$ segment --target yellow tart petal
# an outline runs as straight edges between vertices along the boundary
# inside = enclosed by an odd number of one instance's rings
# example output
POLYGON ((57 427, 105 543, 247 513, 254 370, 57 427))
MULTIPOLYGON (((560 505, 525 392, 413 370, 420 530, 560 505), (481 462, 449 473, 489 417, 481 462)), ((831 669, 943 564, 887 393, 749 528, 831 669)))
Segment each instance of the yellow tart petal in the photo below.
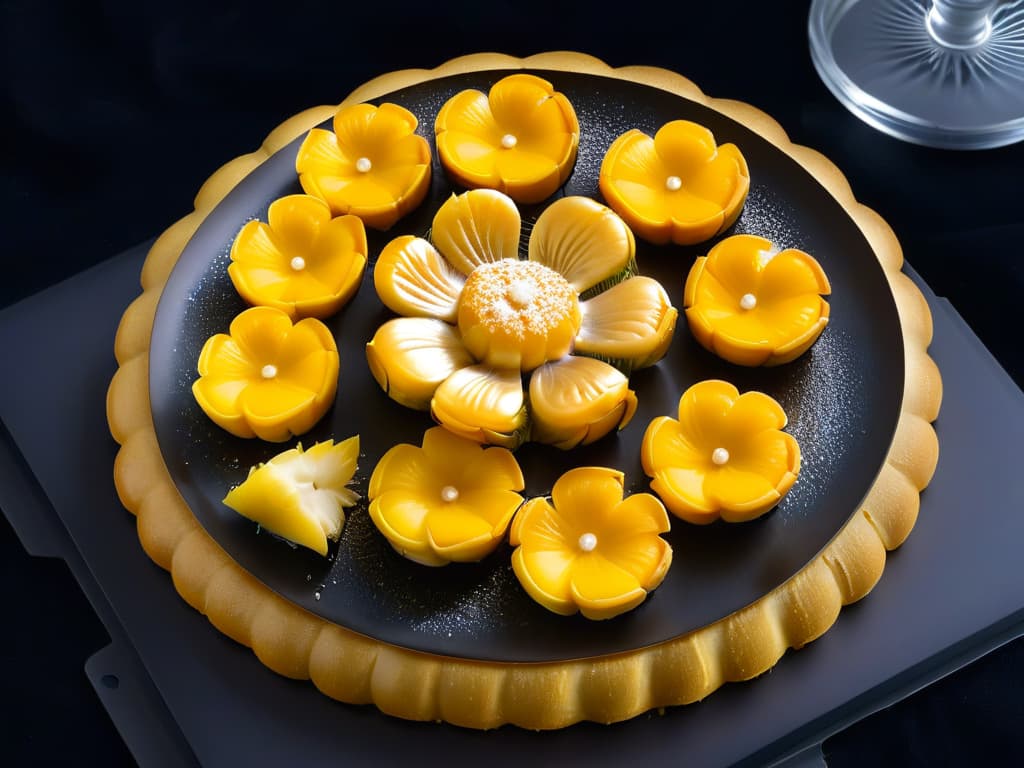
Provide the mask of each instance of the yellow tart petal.
POLYGON ((498 539, 493 536, 491 526, 479 517, 460 509, 449 507, 434 509, 427 517, 427 536, 430 546, 439 557, 458 562, 471 562, 479 560, 497 547, 498 539))
POLYGON ((662 416, 652 420, 647 429, 642 440, 641 459, 645 473, 650 477, 654 477, 657 471, 665 467, 704 467, 709 459, 706 450, 692 443, 676 419, 662 416))
POLYGON ((242 349, 234 338, 227 334, 216 334, 207 339, 201 351, 197 367, 199 374, 204 377, 214 375, 220 378, 246 380, 259 375, 259 366, 242 349))
POLYGON ((201 408, 214 423, 234 435, 245 438, 250 438, 256 435, 247 422, 238 403, 240 395, 248 385, 247 380, 229 376, 206 375, 192 383, 192 393, 201 408))
POLYGON ((440 465, 445 467, 445 484, 453 485, 459 492, 495 490, 521 490, 524 486, 523 474, 512 453, 500 447, 485 448, 475 441, 465 439, 441 427, 432 427, 424 433, 422 450, 440 465))
POLYGON ((575 557, 567 549, 537 550, 530 550, 520 547, 512 553, 512 566, 518 580, 530 597, 548 610, 561 615, 571 615, 577 612, 577 608, 573 600, 570 580, 575 557))
POLYGON ((615 539, 606 542, 598 537, 598 547, 602 556, 633 577, 643 589, 648 591, 657 587, 662 581, 672 561, 672 550, 666 541, 659 536, 650 534, 643 534, 627 538, 615 539))
POLYGON ((459 435, 483 443, 491 443, 510 448, 518 446, 523 437, 521 432, 526 422, 524 395, 519 370, 494 369, 484 366, 469 366, 456 371, 446 378, 437 388, 431 401, 431 413, 437 422, 459 435))
POLYGON ((392 103, 385 103, 379 106, 362 103, 343 107, 336 112, 332 125, 340 147, 346 150, 354 160, 361 156, 367 156, 372 160, 376 159, 377 153, 390 147, 403 138, 413 133, 417 126, 417 118, 405 108, 392 103))
POLYGON ((551 83, 534 75, 517 73, 503 78, 491 87, 488 96, 489 103, 496 122, 502 129, 515 135, 532 133, 545 134, 562 132, 571 133, 574 129, 571 119, 564 113, 562 104, 553 99, 555 91, 551 83))
POLYGON ((672 338, 678 313, 660 283, 648 277, 636 276, 620 283, 581 304, 583 322, 574 347, 576 352, 607 359, 628 361, 634 370, 652 364, 664 355, 672 338))
MULTIPOLYGON (((322 175, 352 174, 355 170, 355 157, 350 157, 343 151, 334 132, 314 127, 305 137, 296 155, 296 171, 299 175, 303 188, 306 189, 306 182, 303 178, 314 181, 322 175)), ((323 196, 310 192, 319 197, 323 196)))
POLYGON ((427 537, 426 519, 433 506, 425 504, 422 495, 413 490, 395 489, 383 493, 371 501, 368 511, 372 521, 393 547, 403 555, 421 562, 436 561, 428 564, 440 564, 440 559, 431 550, 427 537))
POLYGON ((770 396, 758 391, 749 391, 739 396, 726 414, 723 424, 723 438, 731 444, 741 442, 749 437, 762 432, 780 430, 787 425, 787 417, 781 405, 770 396))
POLYGON ((787 249, 775 255, 764 267, 758 294, 758 300, 767 302, 803 294, 829 295, 831 289, 828 279, 819 263, 807 253, 794 249, 787 249))
POLYGON ((256 306, 242 312, 232 320, 229 330, 231 338, 236 342, 241 353, 255 365, 257 370, 267 363, 276 363, 281 350, 292 329, 292 322, 286 313, 276 308, 256 306))
POLYGON ((510 543, 514 546, 522 545, 532 551, 564 550, 569 539, 577 539, 581 532, 571 523, 563 518, 557 510, 543 497, 535 497, 526 501, 515 516, 510 532, 510 543))
POLYGON ((611 618, 634 608, 644 601, 647 594, 633 575, 595 552, 591 552, 576 558, 572 565, 571 586, 573 598, 585 617, 596 620, 611 618))
POLYGON ((668 466, 658 469, 651 483, 651 487, 672 513, 678 517, 694 524, 708 524, 719 518, 718 507, 706 497, 704 489, 705 471, 697 468, 668 466))
POLYGON ((581 533, 585 532, 588 525, 599 525, 622 500, 623 496, 624 476, 621 471, 605 467, 577 467, 566 472, 554 483, 551 496, 553 506, 564 519, 572 525, 582 527, 581 533))
POLYGON ((232 244, 230 255, 232 262, 228 269, 235 268, 241 265, 278 271, 282 270, 289 260, 279 246, 278 241, 270 227, 265 223, 253 220, 246 223, 239 231, 232 244))
POLYGON ((532 439, 566 449, 579 444, 588 444, 602 437, 612 430, 624 428, 632 417, 637 405, 635 393, 629 389, 628 380, 619 370, 602 361, 591 358, 571 356, 536 368, 531 376, 529 388, 532 425, 532 439))
POLYGON ((280 248, 289 259, 294 255, 305 255, 310 251, 322 228, 326 226, 331 218, 329 206, 321 199, 308 195, 289 195, 273 201, 268 209, 268 225, 275 234, 280 248))
POLYGON ((696 450, 704 450, 709 458, 714 449, 719 447, 726 417, 739 395, 734 385, 720 380, 705 380, 693 385, 681 396, 678 408, 680 429, 696 450))
POLYGON ((510 150, 497 153, 494 157, 494 166, 496 172, 502 180, 501 189, 512 198, 524 202, 538 202, 547 198, 559 187, 561 166, 554 160, 538 152, 520 147, 510 150), (534 192, 542 188, 544 192, 534 192))
POLYGON ((779 485, 790 486, 799 470, 800 454, 798 445, 794 437, 787 433, 772 429, 749 435, 741 442, 734 443, 730 453, 729 465, 736 470, 757 474, 764 478, 777 489, 784 492, 779 485), (792 481, 785 476, 792 475, 792 481))
POLYGON ((432 317, 452 323, 456 320, 459 298, 465 278, 448 264, 428 241, 414 236, 402 236, 388 243, 381 252, 374 269, 374 284, 381 301, 390 309, 404 316, 432 317))
POLYGON ((737 299, 747 293, 757 296, 760 291, 761 261, 767 262, 773 249, 771 242, 762 237, 746 234, 742 234, 725 238, 709 251, 705 269, 714 276, 728 293, 737 299))
POLYGON ((420 447, 402 443, 391 447, 378 461, 371 475, 368 488, 368 496, 372 500, 389 491, 400 490, 440 500, 439 490, 447 481, 444 473, 446 469, 445 463, 430 455, 420 447))
POLYGON ((612 541, 624 540, 636 536, 664 533, 670 531, 670 523, 664 506, 655 496, 645 493, 634 493, 624 498, 604 519, 601 532, 609 534, 612 541))
POLYGON ((502 537, 508 528, 514 514, 523 502, 522 496, 514 491, 490 488, 484 489, 468 489, 460 491, 459 502, 463 509, 468 511, 486 523, 491 531, 492 536, 498 538, 502 537))
POLYGON ((500 144, 502 133, 496 122, 486 94, 480 91, 470 89, 457 93, 443 105, 435 122, 435 131, 439 145, 451 133, 459 133, 483 143, 491 149, 496 149, 500 144))
POLYGON ((664 163, 667 170, 681 178, 684 184, 707 163, 713 159, 716 153, 716 143, 712 132, 704 126, 688 120, 675 120, 665 124, 656 131, 653 140, 655 150, 664 163))
POLYGON ((422 441, 422 451, 438 464, 447 465, 451 468, 446 474, 452 477, 457 477, 464 472, 467 465, 477 460, 484 452, 484 448, 478 443, 460 437, 440 427, 432 427, 425 431, 422 441))
POLYGON ((465 349, 455 328, 440 320, 413 317, 394 319, 383 324, 366 347, 367 359, 373 376, 389 397, 406 406, 420 410, 426 410, 437 386, 454 372, 471 364, 474 360, 465 349))
POLYGON ((439 208, 433 220, 431 239, 442 255, 462 274, 468 275, 479 265, 507 258, 516 259, 518 255, 521 222, 520 215, 513 201, 502 193, 487 189, 479 189, 452 196, 439 208))
POLYGON ((578 293, 582 292, 623 272, 632 262, 635 252, 635 243, 632 233, 620 217, 610 209, 589 198, 578 196, 570 196, 556 201, 546 208, 537 221, 529 239, 529 258, 553 269, 563 275, 578 293))
POLYGON ((729 464, 709 472, 705 478, 704 486, 705 494, 712 503, 720 507, 723 519, 730 520, 747 520, 762 513, 775 506, 780 498, 780 494, 773 484, 760 474, 743 471, 729 464))
POLYGON ((459 485, 469 490, 484 489, 495 489, 521 491, 524 487, 525 483, 522 471, 512 453, 506 449, 495 446, 479 453, 475 457, 463 465, 463 478, 459 485))
POLYGON ((437 136, 438 153, 443 158, 449 158, 446 168, 454 181, 461 186, 472 188, 480 188, 501 189, 502 183, 497 171, 497 161, 500 151, 498 147, 499 139, 484 138, 483 135, 460 130, 449 130, 437 136))

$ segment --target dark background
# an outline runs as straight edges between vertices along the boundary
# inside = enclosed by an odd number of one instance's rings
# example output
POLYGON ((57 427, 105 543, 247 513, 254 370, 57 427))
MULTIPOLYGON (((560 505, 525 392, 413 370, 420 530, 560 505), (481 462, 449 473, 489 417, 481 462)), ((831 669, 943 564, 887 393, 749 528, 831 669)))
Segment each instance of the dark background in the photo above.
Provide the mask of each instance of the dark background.
MULTIPOLYGON (((334 103, 377 74, 404 68, 432 68, 455 56, 489 50, 519 56, 554 50, 587 52, 612 66, 640 64, 669 68, 688 77, 710 95, 746 101, 778 119, 794 141, 820 150, 844 171, 858 199, 879 212, 894 227, 909 262, 938 295, 947 297, 1018 384, 1024 382, 1020 308, 1024 287, 1024 221, 1020 201, 1024 145, 970 153, 931 150, 903 143, 874 131, 846 112, 819 81, 810 61, 806 34, 807 2, 626 4, 617 12, 595 4, 484 1, 441 3, 230 2, 224 3, 94 1, 8 2, 0 4, 4 136, 0 142, 2 223, 1 308, 154 236, 189 211, 198 186, 223 162, 254 149, 281 120, 312 105, 334 103)), ((29 559, 0 515, 0 568, 5 618, 0 624, 6 712, 0 720, 0 762, 12 765, 78 763, 115 765, 132 761, 82 671, 83 660, 108 640, 62 562, 29 559)), ((1018 753, 1023 719, 1024 643, 1018 640, 937 684, 847 730, 825 744, 830 765, 955 765, 1018 753)))

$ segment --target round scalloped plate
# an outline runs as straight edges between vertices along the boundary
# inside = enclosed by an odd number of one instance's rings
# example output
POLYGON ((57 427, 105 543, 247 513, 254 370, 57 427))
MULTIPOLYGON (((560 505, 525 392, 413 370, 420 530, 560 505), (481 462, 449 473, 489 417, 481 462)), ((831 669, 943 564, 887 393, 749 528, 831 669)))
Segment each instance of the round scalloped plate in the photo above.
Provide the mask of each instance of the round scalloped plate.
MULTIPOLYGON (((828 628, 842 604, 866 594, 881 573, 885 549, 898 545, 913 526, 919 495, 934 469, 937 447, 931 426, 942 394, 938 373, 926 354, 931 328, 927 306, 899 269, 902 254, 890 230, 871 212, 855 203, 839 171, 817 153, 792 145, 771 118, 744 105, 707 99, 686 80, 658 69, 613 70, 578 54, 551 54, 522 61, 487 54, 451 62, 434 72, 393 73, 358 90, 348 101, 387 98, 413 108, 427 132, 444 97, 463 87, 485 88, 511 66, 542 70, 573 102, 581 117, 580 157, 566 193, 596 195, 596 163, 625 121, 649 131, 679 115, 709 125, 719 140, 737 142, 751 163, 753 190, 735 231, 751 231, 814 252, 834 282, 832 324, 805 359, 778 369, 739 369, 721 363, 695 346, 682 322, 667 360, 632 378, 643 408, 628 429, 578 455, 529 446, 520 453, 531 494, 544 493, 568 461, 619 465, 632 492, 645 489, 635 447, 649 417, 669 412, 686 383, 713 376, 767 391, 783 401, 805 455, 804 474, 783 505, 755 524, 695 529, 677 521, 670 536, 677 555, 668 579, 640 610, 600 624, 552 616, 521 596, 501 549, 480 565, 428 571, 394 556, 358 510, 352 511, 334 559, 326 562, 263 535, 218 505, 227 487, 283 447, 232 439, 209 425, 187 395, 198 346, 243 307, 223 274, 229 241, 246 218, 262 214, 272 198, 295 190, 293 140, 333 112, 333 107, 304 112, 274 132, 261 151, 224 166, 201 190, 194 213, 158 239, 143 270, 144 294, 126 312, 116 341, 120 368, 111 386, 108 408, 112 434, 122 444, 114 474, 124 505, 139 515, 140 539, 149 554, 172 573, 181 594, 235 640, 251 645, 267 665, 292 677, 311 677, 327 694, 346 701, 372 702, 395 715, 489 728, 507 722, 544 729, 583 720, 616 721, 651 708, 699 699, 726 680, 750 678, 770 667, 788 647, 802 645, 828 628), (152 373, 152 417, 145 389, 148 362, 152 373)), ((386 314, 365 285, 353 304, 332 321, 342 345, 342 377, 335 411, 305 440, 360 433, 364 448, 363 483, 379 454, 396 441, 418 442, 427 421, 389 402, 362 372, 362 345, 386 314)), ((696 250, 641 247, 640 270, 661 279, 676 300, 696 250)), ((371 244, 371 256, 392 235, 424 232, 431 216, 430 203, 371 244)), ((435 166, 433 207, 450 192, 443 173, 435 166)))

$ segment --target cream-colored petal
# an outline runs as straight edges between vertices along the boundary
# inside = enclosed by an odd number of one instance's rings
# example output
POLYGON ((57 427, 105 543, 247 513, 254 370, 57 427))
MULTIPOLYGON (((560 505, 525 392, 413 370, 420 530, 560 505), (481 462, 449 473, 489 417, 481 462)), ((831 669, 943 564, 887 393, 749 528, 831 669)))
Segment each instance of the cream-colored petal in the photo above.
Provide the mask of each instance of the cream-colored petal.
POLYGON ((463 368, 452 373, 438 386, 431 401, 431 411, 437 421, 457 433, 485 443, 486 433, 511 434, 521 428, 524 421, 524 396, 520 374, 517 370, 497 370, 478 365, 463 368))
POLYGON ((507 258, 516 259, 518 255, 521 221, 520 215, 513 201, 502 193, 488 189, 477 189, 449 198, 438 210, 433 220, 431 239, 442 255, 460 272, 467 275, 480 265, 507 258))
POLYGON ((367 359, 374 378, 391 398, 408 407, 424 410, 429 406, 430 400, 439 384, 459 369, 472 364, 473 360, 462 344, 456 329, 440 320, 428 318, 397 318, 382 325, 366 348, 367 359))
POLYGON ((399 315, 437 318, 453 324, 457 318, 458 301, 466 278, 449 265, 427 240, 412 236, 402 236, 388 243, 382 251, 374 268, 374 284, 381 301, 399 315))
POLYGON ((610 209, 589 198, 578 196, 570 196, 554 201, 539 217, 530 236, 528 257, 561 273, 579 293, 623 272, 632 262, 635 252, 635 241, 632 233, 620 217, 610 209))
POLYGON ((608 359, 629 361, 634 369, 652 364, 666 352, 674 332, 678 312, 672 305, 667 293, 659 282, 648 277, 636 276, 620 283, 581 304, 582 326, 575 343, 575 352, 608 359))
POLYGON ((628 380, 620 371, 608 364, 592 358, 571 356, 538 367, 532 374, 529 389, 533 439, 565 448, 572 447, 571 440, 592 442, 613 429, 625 427, 636 408, 636 397, 628 385, 628 380))

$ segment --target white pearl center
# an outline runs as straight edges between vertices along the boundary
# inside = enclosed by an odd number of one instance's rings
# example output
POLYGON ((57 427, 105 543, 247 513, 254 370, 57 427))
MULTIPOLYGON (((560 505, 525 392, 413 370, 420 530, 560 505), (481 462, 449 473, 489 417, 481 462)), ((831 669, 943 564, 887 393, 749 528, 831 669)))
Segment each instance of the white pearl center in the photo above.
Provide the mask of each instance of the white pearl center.
POLYGON ((673 175, 667 177, 665 184, 666 188, 670 191, 678 191, 682 186, 682 181, 680 177, 673 175))
POLYGON ((261 370, 261 374, 263 378, 267 379, 271 379, 276 377, 278 373, 278 370, 276 366, 271 364, 266 364, 261 370))
POLYGON ((441 489, 441 497, 444 502, 455 502, 460 496, 458 489, 448 484, 441 489))
POLYGON ((506 134, 501 138, 501 143, 504 148, 509 149, 514 148, 517 144, 517 137, 511 134, 506 134))
POLYGON ((361 173, 365 173, 369 172, 372 168, 372 164, 369 158, 365 157, 361 157, 357 159, 355 165, 357 170, 361 173))
POLYGON ((585 552, 591 552, 597 547, 597 538, 595 534, 588 532, 580 536, 578 543, 580 549, 585 552))
POLYGON ((306 265, 305 259, 300 256, 296 256, 291 259, 290 264, 291 268, 295 271, 300 271, 304 269, 306 265))
POLYGON ((715 464, 720 466, 726 464, 729 460, 730 456, 727 449, 720 447, 714 450, 712 454, 712 462, 715 464))
POLYGON ((746 293, 741 298, 739 303, 742 309, 747 310, 753 310, 757 305, 757 297, 750 293, 746 293))
POLYGON ((508 290, 508 300, 515 306, 521 308, 529 305, 537 298, 537 287, 533 281, 524 279, 520 279, 512 282, 508 290))

